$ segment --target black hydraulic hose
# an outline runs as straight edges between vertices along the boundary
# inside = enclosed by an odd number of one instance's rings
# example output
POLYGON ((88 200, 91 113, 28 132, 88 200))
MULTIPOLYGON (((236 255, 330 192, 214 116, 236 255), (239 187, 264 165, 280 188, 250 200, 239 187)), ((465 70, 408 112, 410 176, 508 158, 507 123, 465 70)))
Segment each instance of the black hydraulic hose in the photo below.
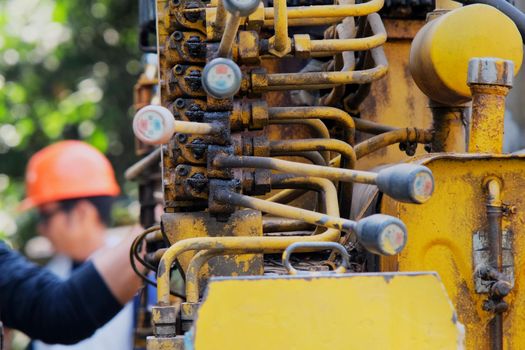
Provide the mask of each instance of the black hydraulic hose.
POLYGON ((510 18, 514 22, 518 29, 525 43, 525 14, 517 8, 508 2, 504 0, 457 0, 461 3, 465 4, 465 5, 478 3, 481 4, 485 4, 494 7, 502 12, 510 18))

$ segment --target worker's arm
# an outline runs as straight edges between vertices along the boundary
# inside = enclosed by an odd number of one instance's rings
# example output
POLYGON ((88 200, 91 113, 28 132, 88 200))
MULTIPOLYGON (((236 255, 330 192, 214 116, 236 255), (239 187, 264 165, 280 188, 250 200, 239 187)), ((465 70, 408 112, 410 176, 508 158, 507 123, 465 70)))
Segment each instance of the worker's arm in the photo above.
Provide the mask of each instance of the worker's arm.
POLYGON ((0 318, 6 327, 18 329, 35 339, 39 339, 47 343, 73 344, 88 337, 113 317, 121 308, 123 303, 130 299, 136 291, 140 283, 129 265, 128 251, 129 243, 128 240, 114 249, 102 252, 76 270, 67 281, 63 281, 39 267, 29 262, 17 253, 9 249, 4 243, 0 242, 0 318))

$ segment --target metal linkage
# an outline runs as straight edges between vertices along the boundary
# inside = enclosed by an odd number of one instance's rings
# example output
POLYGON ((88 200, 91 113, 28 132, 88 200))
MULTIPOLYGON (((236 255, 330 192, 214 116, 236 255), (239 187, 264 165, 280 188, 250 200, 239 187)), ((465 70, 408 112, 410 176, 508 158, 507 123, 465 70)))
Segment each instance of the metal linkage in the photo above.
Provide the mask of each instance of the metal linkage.
POLYGON ((228 11, 229 15, 227 16, 225 25, 218 51, 218 56, 225 58, 229 57, 231 50, 233 44, 241 21, 241 17, 246 17, 255 11, 259 5, 260 0, 247 0, 243 1, 235 0, 221 0, 225 9, 228 11))
POLYGON ((237 156, 228 156, 230 157, 218 156, 213 161, 214 166, 221 168, 249 168, 270 169, 287 173, 309 176, 315 176, 338 181, 360 183, 377 185, 381 191, 397 200, 406 202, 419 203, 424 203, 431 197, 434 187, 434 182, 431 171, 427 168, 423 166, 410 164, 399 164, 381 170, 377 173, 357 170, 335 168, 319 166, 263 157, 237 156))

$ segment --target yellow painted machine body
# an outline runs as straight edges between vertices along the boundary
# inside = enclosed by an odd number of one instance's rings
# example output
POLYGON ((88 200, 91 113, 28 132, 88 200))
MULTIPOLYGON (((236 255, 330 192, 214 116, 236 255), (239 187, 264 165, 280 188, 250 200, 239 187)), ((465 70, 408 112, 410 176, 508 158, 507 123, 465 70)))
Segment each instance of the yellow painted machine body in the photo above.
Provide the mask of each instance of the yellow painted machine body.
POLYGON ((223 279, 212 279, 191 334, 195 350, 229 349, 233 350, 294 349, 314 349, 318 350, 347 349, 459 349, 463 341, 463 326, 457 322, 456 314, 437 275, 432 273, 398 274, 365 274, 301 275, 295 276, 223 279))
POLYGON ((487 295, 476 292, 476 255, 487 247, 479 243, 479 233, 487 230, 486 200, 487 194, 484 188, 484 181, 491 176, 502 180, 501 198, 506 209, 502 225, 504 236, 504 263, 509 275, 513 276, 514 287, 508 298, 510 307, 503 317, 504 343, 505 349, 520 349, 525 347, 525 317, 522 312, 525 300, 524 278, 523 274, 525 261, 525 231, 524 223, 525 204, 522 191, 525 185, 525 160, 522 156, 502 155, 460 154, 438 154, 417 160, 432 169, 436 182, 436 192, 424 207, 397 202, 385 196, 381 203, 381 211, 399 217, 406 223, 411 235, 404 251, 396 257, 384 258, 381 262, 381 270, 386 271, 436 271, 441 277, 448 293, 458 313, 459 320, 466 326, 466 341, 467 349, 489 349, 487 325, 492 315, 482 309, 487 295))
POLYGON ((485 5, 455 6, 430 13, 426 23, 421 18, 408 20, 384 19, 376 13, 385 4, 380 0, 356 4, 351 0, 339 0, 336 5, 286 6, 286 1, 274 0, 272 4, 259 4, 247 15, 230 10, 236 1, 157 0, 157 29, 161 104, 183 129, 174 126, 168 143, 161 145, 164 212, 158 232, 144 237, 150 243, 167 245, 147 253, 148 262, 157 268, 158 304, 152 312, 154 335, 148 339, 148 350, 271 349, 464 349, 501 349, 525 349, 524 280, 521 270, 525 262, 524 201, 519 190, 525 186, 525 156, 501 155, 505 96, 511 85, 507 82, 518 72, 523 56, 522 39, 514 23, 500 11, 485 5), (414 200, 402 195, 379 195, 382 170, 399 162, 426 166, 434 174, 433 196, 428 200, 414 200), (377 211, 396 228, 406 227, 407 243, 386 253, 362 236, 361 223, 377 211), (204 77, 216 56, 240 71, 237 92, 227 96, 210 93, 204 77), (485 70, 468 68, 473 57, 497 68, 497 84, 486 83, 485 70), (170 297, 174 267, 185 276, 185 294, 176 299, 170 297), (300 269, 318 273, 300 273, 286 265, 280 254, 296 243, 302 244, 292 262, 300 269), (310 247, 311 243, 335 244, 345 251, 339 257, 310 247), (345 269, 371 274, 336 274, 340 260, 348 263, 345 269), (493 246, 494 234, 501 240, 500 254, 495 258, 493 246), (354 183, 367 184, 369 191, 353 191, 354 183), (472 104, 470 131, 467 123, 471 98, 472 104), (479 276, 488 266, 494 269, 479 276))

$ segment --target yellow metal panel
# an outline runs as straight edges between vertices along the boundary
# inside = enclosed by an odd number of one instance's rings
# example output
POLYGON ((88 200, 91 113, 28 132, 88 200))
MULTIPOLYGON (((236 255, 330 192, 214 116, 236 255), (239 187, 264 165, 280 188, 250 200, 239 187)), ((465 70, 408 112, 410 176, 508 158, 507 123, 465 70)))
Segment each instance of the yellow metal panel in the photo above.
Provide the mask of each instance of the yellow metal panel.
POLYGON ((209 283, 207 295, 199 311, 194 330, 194 350, 223 349, 233 350, 282 349, 317 349, 457 349, 462 339, 462 327, 458 322, 453 308, 437 275, 433 273, 412 274, 366 274, 319 276, 306 276, 253 278, 217 279, 209 283))
POLYGON ((412 271, 431 270, 439 273, 457 311, 459 319, 466 327, 466 343, 468 349, 489 349, 489 335, 487 324, 492 315, 482 310, 482 301, 487 298, 487 294, 476 294, 474 285, 473 244, 473 233, 486 227, 487 221, 485 212, 486 194, 483 189, 483 180, 489 176, 495 176, 503 181, 502 201, 513 210, 503 218, 503 229, 512 231, 514 257, 515 287, 506 299, 510 305, 509 311, 504 314, 504 349, 525 349, 525 343, 525 268, 525 203, 523 192, 525 185, 525 158, 516 156, 460 155, 433 155, 421 162, 432 170, 435 180, 435 190, 431 199, 421 206, 396 202, 386 196, 382 202, 381 212, 399 217, 405 223, 409 232, 407 245, 401 254, 397 257, 382 260, 382 271, 412 271))

